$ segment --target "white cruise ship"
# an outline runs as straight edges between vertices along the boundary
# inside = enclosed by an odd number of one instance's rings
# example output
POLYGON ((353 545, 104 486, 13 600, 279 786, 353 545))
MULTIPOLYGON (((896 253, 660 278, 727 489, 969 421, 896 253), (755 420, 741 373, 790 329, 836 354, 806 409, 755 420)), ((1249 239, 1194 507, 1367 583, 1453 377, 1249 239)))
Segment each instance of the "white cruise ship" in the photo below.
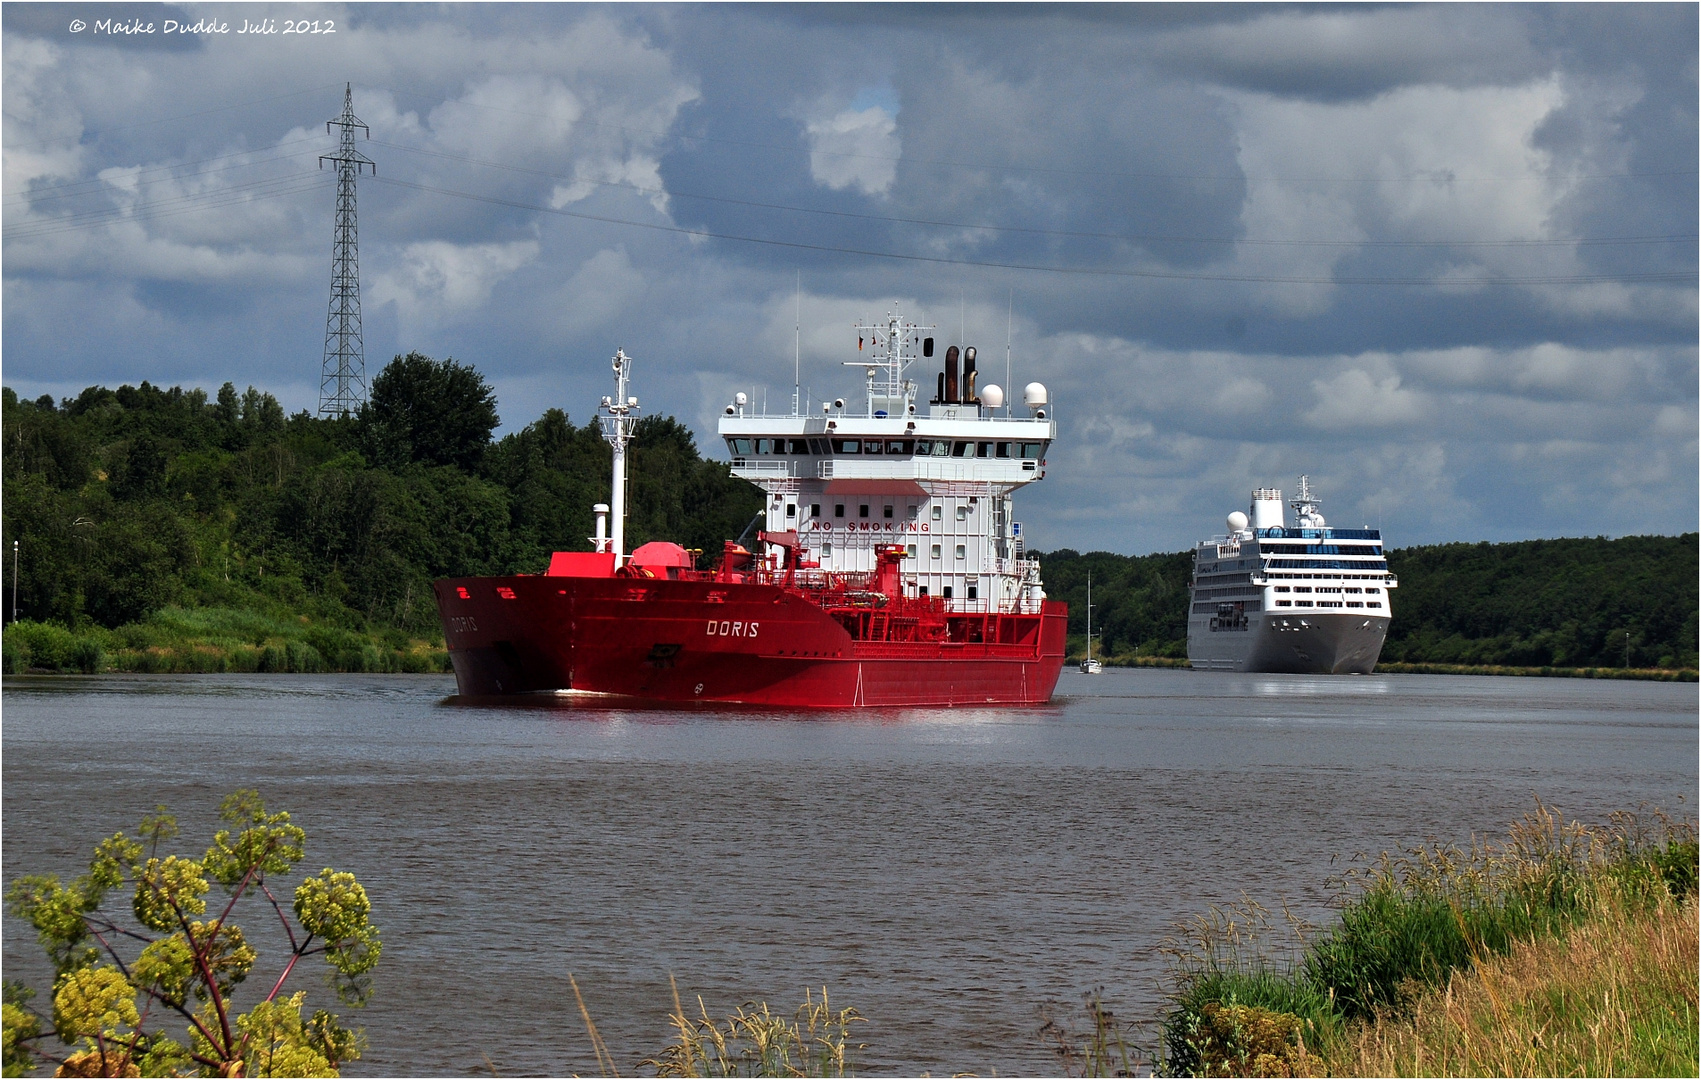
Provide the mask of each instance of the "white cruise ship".
POLYGON ((1196 548, 1188 631, 1188 654, 1191 667, 1211 670, 1332 674, 1372 672, 1378 659, 1391 617, 1391 593, 1398 583, 1388 569, 1379 529, 1332 529, 1320 513, 1306 476, 1300 476, 1293 526, 1286 523, 1280 489, 1253 490, 1250 516, 1236 511, 1227 517, 1228 534, 1203 542, 1196 548))

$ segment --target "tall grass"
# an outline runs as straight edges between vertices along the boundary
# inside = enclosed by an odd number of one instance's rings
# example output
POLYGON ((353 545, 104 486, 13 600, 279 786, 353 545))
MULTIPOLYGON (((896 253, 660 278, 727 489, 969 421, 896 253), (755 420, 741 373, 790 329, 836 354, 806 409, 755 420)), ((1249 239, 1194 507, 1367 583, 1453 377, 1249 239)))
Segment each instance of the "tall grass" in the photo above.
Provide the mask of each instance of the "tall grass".
POLYGON ((1464 973, 1531 943, 1550 942, 1621 909, 1632 917, 1696 894, 1696 828, 1658 813, 1617 813, 1604 828, 1567 822, 1540 802, 1499 841, 1475 841, 1467 847, 1430 845, 1383 857, 1340 881, 1340 921, 1322 932, 1290 920, 1284 934, 1265 910, 1250 902, 1202 915, 1170 947, 1177 960, 1173 1007, 1162 1022, 1160 1064, 1170 1073, 1192 1075, 1248 1074, 1258 1060, 1246 1033, 1283 1028, 1289 1051, 1264 1061, 1270 1075, 1287 1075, 1314 1068, 1306 1055, 1338 1044, 1354 1026, 1409 1014, 1424 996, 1464 973))
POLYGON ((1404 1014, 1384 1013, 1327 1048, 1317 1062, 1329 1075, 1456 1076, 1695 1076, 1698 1062, 1697 927, 1696 894, 1628 903, 1606 891, 1589 919, 1576 923, 1562 938, 1515 941, 1506 955, 1481 960, 1470 974, 1455 971, 1442 986, 1415 999, 1404 1014))
POLYGON ((864 1047, 850 1044, 851 1025, 866 1022, 853 1007, 832 1011, 826 986, 818 1002, 807 989, 804 1002, 791 1017, 772 1014, 765 1002, 744 1004, 723 1021, 712 1018, 700 996, 697 1001, 699 1015, 691 1018, 681 1005, 677 987, 671 979, 675 1010, 668 1018, 680 1037, 656 1056, 641 1063, 663 1077, 844 1077, 851 1064, 850 1052, 864 1047))

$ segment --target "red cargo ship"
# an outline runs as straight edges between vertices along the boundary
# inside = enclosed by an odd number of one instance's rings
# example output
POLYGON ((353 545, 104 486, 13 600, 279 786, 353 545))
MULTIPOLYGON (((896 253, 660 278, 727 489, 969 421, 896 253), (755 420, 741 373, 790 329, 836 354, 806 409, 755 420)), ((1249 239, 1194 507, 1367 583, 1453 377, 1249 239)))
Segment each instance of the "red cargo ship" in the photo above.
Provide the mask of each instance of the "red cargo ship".
POLYGON ((883 325, 857 327, 873 347, 868 369, 868 404, 862 415, 847 415, 842 398, 812 417, 795 400, 789 416, 748 416, 745 395, 737 395, 719 426, 732 454, 732 470, 768 492, 767 522, 753 551, 729 540, 716 570, 698 570, 691 552, 661 541, 623 555, 624 453, 638 405, 627 393, 630 357, 615 355, 617 395, 603 400, 605 434, 614 449, 612 536, 607 531, 609 508, 600 504, 593 553, 557 552, 545 574, 440 580, 434 587, 461 695, 592 693, 662 701, 712 701, 795 708, 1043 703, 1051 698, 1065 651, 1067 606, 1045 598, 1036 561, 1024 556, 1020 524, 1011 518, 1011 491, 1044 476, 1044 452, 1055 433, 1043 385, 1030 384, 1023 396, 1027 416, 1012 416, 997 385, 976 389, 974 349, 948 348, 928 415, 917 416, 915 383, 902 377, 916 343, 931 357, 933 340, 891 315, 883 325))

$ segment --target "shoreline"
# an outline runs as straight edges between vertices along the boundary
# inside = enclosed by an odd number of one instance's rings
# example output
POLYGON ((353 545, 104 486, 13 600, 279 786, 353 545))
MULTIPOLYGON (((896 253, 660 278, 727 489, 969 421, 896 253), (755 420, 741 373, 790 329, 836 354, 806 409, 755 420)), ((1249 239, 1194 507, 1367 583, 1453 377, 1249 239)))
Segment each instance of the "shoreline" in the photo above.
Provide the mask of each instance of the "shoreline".
MULTIPOLYGON (((1644 681, 1701 682, 1701 672, 1693 668, 1627 668, 1485 665, 1390 661, 1377 664, 1374 673, 1396 675, 1410 674, 1605 679, 1644 681)), ((1169 657, 1099 657, 1106 668, 1189 668, 1188 660, 1169 657)), ((1082 657, 1066 658, 1065 667, 1076 666, 1082 657)))

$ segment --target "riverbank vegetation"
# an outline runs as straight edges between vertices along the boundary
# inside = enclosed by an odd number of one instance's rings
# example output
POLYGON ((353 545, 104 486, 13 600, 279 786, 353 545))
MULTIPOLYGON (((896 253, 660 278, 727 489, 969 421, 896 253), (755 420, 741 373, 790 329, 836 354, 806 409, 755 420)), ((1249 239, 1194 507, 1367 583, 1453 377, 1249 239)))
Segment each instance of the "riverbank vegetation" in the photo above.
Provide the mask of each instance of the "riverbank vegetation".
POLYGON ((1154 1063, 1170 1075, 1694 1075, 1697 1070, 1697 850, 1695 826, 1659 815, 1617 814, 1604 828, 1567 823, 1540 804, 1501 840, 1458 847, 1428 845, 1357 869, 1342 881, 1339 922, 1322 930, 1292 924, 1281 930, 1267 911, 1251 903, 1198 917, 1172 945, 1178 968, 1172 1007, 1160 1024, 1154 1063))
MULTIPOLYGON (((90 387, 74 398, 25 400, 3 392, 3 553, 17 540, 18 624, 4 634, 4 671, 446 671, 431 582, 438 577, 540 571, 553 550, 589 550, 593 503, 608 500, 609 452, 594 419, 578 427, 559 409, 498 440, 495 394, 474 367, 410 353, 384 367, 359 415, 333 418, 286 414, 272 395, 227 384, 216 393, 150 386, 90 387)), ((1615 669, 1691 672, 1696 668, 1698 543, 1691 535, 1442 545, 1389 551, 1390 568, 1401 578, 1383 659, 1391 670, 1562 672, 1615 669)), ((1070 604, 1071 653, 1084 652, 1086 583, 1093 576, 1095 653, 1110 665, 1160 665, 1184 660, 1191 552, 1130 556, 1063 549, 1040 555, 1049 594, 1070 604)), ((690 429, 671 417, 646 417, 631 446, 628 541, 669 539, 711 553, 743 533, 763 504, 759 491, 700 453, 690 429)))
MULTIPOLYGON (((369 405, 349 417, 287 416, 272 395, 227 384, 211 399, 204 391, 150 386, 91 387, 73 399, 22 401, 8 388, 3 393, 4 509, 0 532, 7 558, 18 540, 17 625, 4 633, 5 671, 444 670, 446 661, 430 582, 443 576, 542 571, 552 550, 589 550, 593 503, 608 500, 610 452, 593 421, 577 427, 559 409, 498 440, 495 395, 471 366, 411 354, 394 359, 373 381, 369 405)), ((631 449, 630 542, 667 538, 710 551, 741 532, 761 507, 760 493, 699 453, 690 430, 671 417, 640 420, 631 449)))

